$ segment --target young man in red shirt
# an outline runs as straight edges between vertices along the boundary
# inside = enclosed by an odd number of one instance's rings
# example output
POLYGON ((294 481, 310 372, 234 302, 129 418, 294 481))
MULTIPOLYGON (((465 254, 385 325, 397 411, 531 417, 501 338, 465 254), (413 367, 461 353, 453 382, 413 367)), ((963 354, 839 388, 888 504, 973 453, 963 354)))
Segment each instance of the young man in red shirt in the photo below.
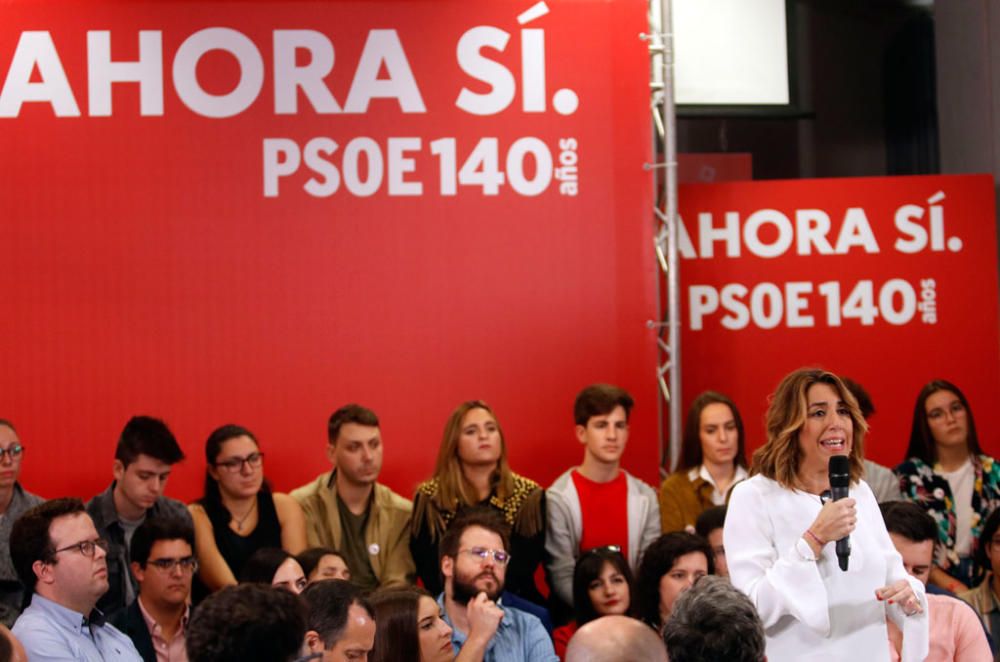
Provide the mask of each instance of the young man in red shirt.
POLYGON ((609 546, 617 547, 633 569, 637 567, 642 551, 662 533, 656 490, 620 468, 620 461, 627 444, 629 433, 628 420, 634 401, 628 393, 619 387, 603 384, 587 386, 577 397, 574 406, 576 439, 584 446, 583 462, 561 475, 547 491, 547 525, 546 548, 549 556, 548 571, 552 590, 565 605, 572 605, 573 590, 572 583, 575 564, 581 553, 593 548, 609 546))

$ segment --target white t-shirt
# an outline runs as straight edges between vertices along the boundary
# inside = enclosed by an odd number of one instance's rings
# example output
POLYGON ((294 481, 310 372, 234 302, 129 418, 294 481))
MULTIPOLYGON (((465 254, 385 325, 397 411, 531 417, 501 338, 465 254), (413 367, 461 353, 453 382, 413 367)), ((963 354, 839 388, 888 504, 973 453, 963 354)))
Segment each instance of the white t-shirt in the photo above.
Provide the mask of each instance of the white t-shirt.
POLYGON ((973 539, 971 522, 973 516, 972 499, 975 481, 975 472, 970 458, 964 463, 958 470, 951 472, 943 472, 938 466, 934 470, 948 481, 951 490, 956 514, 956 533, 955 552, 961 557, 970 557, 973 539))

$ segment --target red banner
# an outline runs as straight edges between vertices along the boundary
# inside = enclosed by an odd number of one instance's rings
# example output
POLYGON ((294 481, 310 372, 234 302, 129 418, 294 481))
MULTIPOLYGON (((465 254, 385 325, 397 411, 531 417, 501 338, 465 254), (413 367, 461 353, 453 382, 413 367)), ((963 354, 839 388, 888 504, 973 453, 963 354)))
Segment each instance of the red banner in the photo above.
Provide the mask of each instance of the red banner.
POLYGON ((15 420, 27 450, 22 478, 28 488, 48 496, 95 493, 108 483, 117 434, 130 414, 147 413, 169 421, 189 458, 175 470, 169 493, 189 500, 200 494, 204 440, 215 426, 234 421, 255 430, 267 455, 266 473, 279 490, 290 489, 325 469, 325 420, 336 407, 357 400, 381 415, 386 454, 383 480, 405 495, 430 474, 445 420, 459 401, 480 397, 494 405, 507 436, 514 469, 546 483, 579 458, 571 411, 575 392, 592 381, 618 382, 637 396, 628 466, 651 482, 656 479, 655 338, 645 323, 656 316, 650 178, 642 166, 651 159, 645 2, 519 2, 6 2, 0 10, 0 301, 0 416, 15 420))
POLYGON ((728 393, 741 409, 752 449, 763 443, 766 401, 784 375, 799 366, 818 365, 860 382, 870 393, 877 409, 865 454, 891 467, 904 459, 917 392, 929 380, 942 377, 961 387, 971 403, 987 453, 1000 451, 989 432, 1000 422, 992 401, 1000 390, 1000 333, 998 329, 998 279, 993 180, 989 175, 974 175, 755 182, 684 186, 680 190, 683 317, 684 404, 706 388, 728 393))

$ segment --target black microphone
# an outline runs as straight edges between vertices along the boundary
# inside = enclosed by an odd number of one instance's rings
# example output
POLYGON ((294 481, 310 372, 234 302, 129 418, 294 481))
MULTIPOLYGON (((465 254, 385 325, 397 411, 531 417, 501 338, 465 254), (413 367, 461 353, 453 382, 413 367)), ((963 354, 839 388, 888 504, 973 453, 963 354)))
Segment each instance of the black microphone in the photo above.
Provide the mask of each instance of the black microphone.
MULTIPOLYGON (((832 500, 836 501, 849 496, 850 471, 850 462, 848 457, 843 455, 835 455, 830 458, 828 469, 832 500)), ((841 570, 847 572, 850 552, 850 541, 848 535, 836 541, 836 552, 841 570)))

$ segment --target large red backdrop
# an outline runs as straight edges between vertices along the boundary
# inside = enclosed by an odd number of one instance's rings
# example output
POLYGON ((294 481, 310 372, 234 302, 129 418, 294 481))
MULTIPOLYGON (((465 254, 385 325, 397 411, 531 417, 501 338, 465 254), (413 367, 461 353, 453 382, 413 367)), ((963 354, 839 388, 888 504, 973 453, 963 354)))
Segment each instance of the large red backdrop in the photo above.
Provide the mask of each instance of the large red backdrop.
POLYGON ((234 421, 255 430, 267 455, 266 473, 278 489, 290 489, 324 470, 325 419, 336 406, 357 400, 379 413, 387 450, 383 480, 405 494, 430 473, 446 417, 460 401, 480 397, 493 405, 506 432, 514 469, 547 483, 581 454, 571 431, 574 393, 593 380, 619 383, 638 397, 627 467, 651 482, 657 479, 655 345, 646 321, 656 316, 656 276, 651 247, 648 92, 645 2, 551 1, 547 2, 140 2, 134 3, 6 2, 0 10, 0 368, 0 416, 14 420, 27 449, 22 480, 44 496, 94 494, 108 484, 116 436, 129 415, 145 412, 168 420, 188 455, 167 492, 188 500, 200 494, 204 439, 216 425, 234 421))
POLYGON ((681 239, 683 298, 684 403, 688 403, 703 389, 727 392, 741 409, 751 450, 762 444, 768 397, 785 374, 800 366, 817 365, 860 382, 869 392, 876 406, 865 455, 891 467, 902 461, 907 446, 915 399, 920 388, 931 379, 946 378, 964 391, 974 411, 981 444, 993 456, 1000 452, 995 433, 1000 417, 994 402, 1000 390, 1000 334, 998 330, 998 274, 993 180, 987 175, 746 182, 683 186, 680 191, 680 209, 686 234, 681 239))

